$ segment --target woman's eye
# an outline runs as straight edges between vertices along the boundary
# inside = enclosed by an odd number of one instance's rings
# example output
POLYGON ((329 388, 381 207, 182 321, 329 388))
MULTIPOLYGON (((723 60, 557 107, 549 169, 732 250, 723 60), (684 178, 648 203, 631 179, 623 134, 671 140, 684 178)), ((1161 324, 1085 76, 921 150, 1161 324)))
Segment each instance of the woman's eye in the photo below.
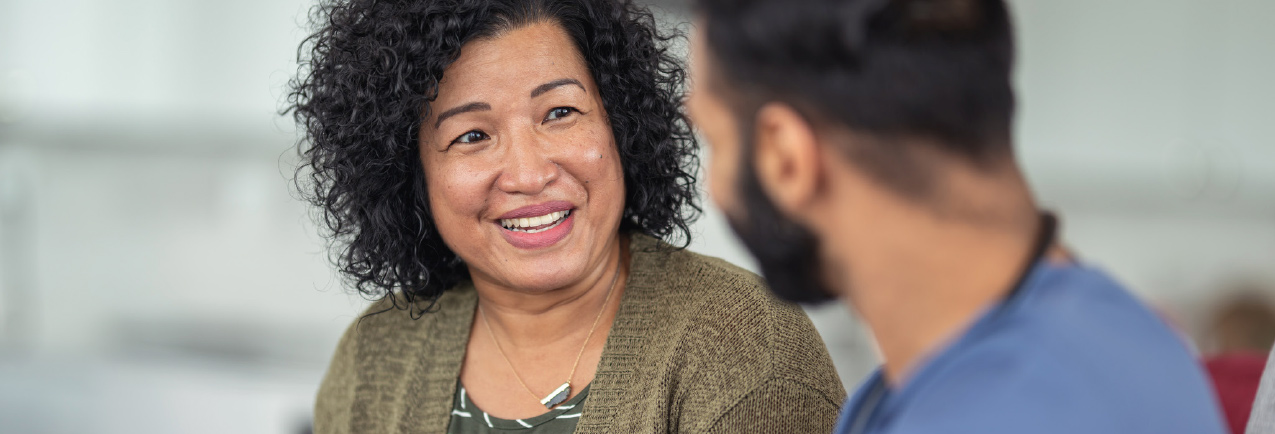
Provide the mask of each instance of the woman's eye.
POLYGON ((570 107, 556 107, 558 108, 551 109, 545 118, 545 121, 555 120, 567 117, 574 112, 579 112, 575 109, 570 107))
POLYGON ((472 143, 484 140, 488 138, 488 137, 485 133, 475 130, 464 133, 453 141, 453 143, 472 143))

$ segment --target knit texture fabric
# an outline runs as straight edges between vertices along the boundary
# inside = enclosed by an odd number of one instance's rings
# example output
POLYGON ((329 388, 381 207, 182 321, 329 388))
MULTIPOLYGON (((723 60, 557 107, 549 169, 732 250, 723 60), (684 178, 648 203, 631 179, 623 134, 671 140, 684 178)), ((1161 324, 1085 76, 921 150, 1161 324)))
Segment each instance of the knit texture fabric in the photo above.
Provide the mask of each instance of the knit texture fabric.
MULTIPOLYGON (((822 433, 831 432, 845 394, 823 342, 805 314, 798 308, 773 298, 758 276, 724 261, 673 248, 644 234, 631 236, 631 270, 576 432, 580 434, 609 433, 822 433)), ((315 411, 315 433, 445 433, 478 298, 470 282, 444 293, 435 310, 414 321, 405 310, 392 310, 355 320, 341 340, 318 393, 315 411)), ((368 313, 383 310, 388 304, 382 300, 369 308, 368 313)))

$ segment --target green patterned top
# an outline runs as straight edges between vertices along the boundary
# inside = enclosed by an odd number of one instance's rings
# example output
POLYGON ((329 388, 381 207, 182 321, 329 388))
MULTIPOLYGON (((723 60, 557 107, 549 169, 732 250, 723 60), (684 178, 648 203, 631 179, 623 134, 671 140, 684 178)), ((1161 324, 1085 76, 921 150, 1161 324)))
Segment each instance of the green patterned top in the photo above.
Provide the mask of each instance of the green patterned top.
POLYGON ((463 385, 458 385, 458 391, 455 396, 447 434, 479 434, 502 433, 537 434, 572 434, 583 411, 582 404, 586 398, 589 390, 588 385, 576 396, 547 412, 531 418, 510 420, 495 417, 478 408, 469 398, 463 385))

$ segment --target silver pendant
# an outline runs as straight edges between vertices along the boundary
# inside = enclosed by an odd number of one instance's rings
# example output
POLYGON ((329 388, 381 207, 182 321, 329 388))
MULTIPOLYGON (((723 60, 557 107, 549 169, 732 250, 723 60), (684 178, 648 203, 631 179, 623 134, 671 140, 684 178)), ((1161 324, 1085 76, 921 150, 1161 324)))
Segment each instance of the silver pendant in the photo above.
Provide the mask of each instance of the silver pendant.
POLYGON ((567 400, 567 399, 570 394, 571 390, 569 382, 565 382, 547 396, 540 401, 546 408, 551 409, 567 400))

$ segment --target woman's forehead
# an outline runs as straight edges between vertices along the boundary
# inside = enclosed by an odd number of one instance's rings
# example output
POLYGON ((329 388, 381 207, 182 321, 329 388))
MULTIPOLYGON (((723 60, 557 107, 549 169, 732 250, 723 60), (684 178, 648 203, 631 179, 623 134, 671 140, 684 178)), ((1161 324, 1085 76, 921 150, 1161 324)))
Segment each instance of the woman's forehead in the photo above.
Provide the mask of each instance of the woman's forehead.
POLYGON ((562 27, 551 21, 520 27, 491 37, 475 40, 466 44, 457 60, 448 67, 440 84, 437 102, 442 103, 476 99, 528 98, 531 91, 543 83, 563 78, 572 78, 584 83, 587 90, 594 87, 587 65, 570 37, 562 27))

